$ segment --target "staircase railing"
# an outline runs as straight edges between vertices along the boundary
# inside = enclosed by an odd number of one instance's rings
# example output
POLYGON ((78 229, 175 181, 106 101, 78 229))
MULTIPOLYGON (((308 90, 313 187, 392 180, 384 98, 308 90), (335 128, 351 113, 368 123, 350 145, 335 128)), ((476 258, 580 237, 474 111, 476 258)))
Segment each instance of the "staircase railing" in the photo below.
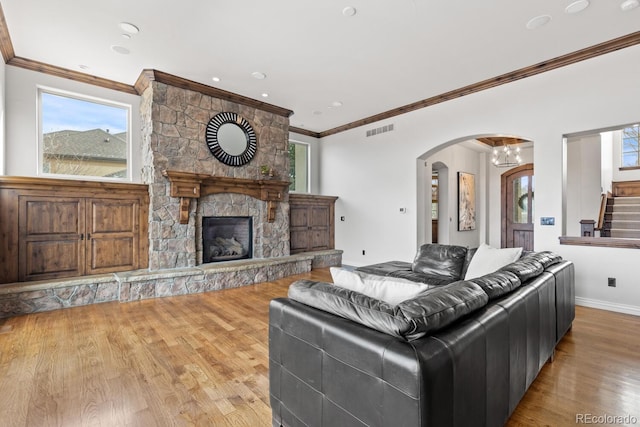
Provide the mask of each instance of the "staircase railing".
POLYGON ((606 192, 608 193, 603 193, 601 196, 600 209, 598 219, 596 226, 596 230, 602 230, 604 226, 606 208, 607 206, 607 199, 613 196, 610 192, 606 192))

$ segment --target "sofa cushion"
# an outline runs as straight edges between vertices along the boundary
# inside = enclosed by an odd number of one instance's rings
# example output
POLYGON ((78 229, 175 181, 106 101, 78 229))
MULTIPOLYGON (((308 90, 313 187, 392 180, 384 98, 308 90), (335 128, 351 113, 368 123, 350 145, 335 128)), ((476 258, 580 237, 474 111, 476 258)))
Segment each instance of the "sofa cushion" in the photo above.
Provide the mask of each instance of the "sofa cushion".
POLYGON ((463 279, 468 280, 482 276, 498 270, 506 265, 511 263, 519 259, 522 252, 522 248, 511 248, 497 249, 483 243, 478 248, 470 262, 465 275, 463 279))
POLYGON ((521 283, 524 283, 530 279, 539 276, 544 270, 543 264, 534 257, 530 255, 528 255, 520 259, 501 268, 501 271, 506 271, 514 273, 520 279, 521 283))
POLYGON ((358 272, 336 267, 331 267, 330 270, 334 284, 369 296, 386 302, 392 305, 395 305, 407 299, 415 297, 418 294, 430 288, 428 285, 402 279, 390 277, 374 275, 358 272))
POLYGON ((559 263, 563 258, 559 255, 549 251, 543 251, 539 252, 531 252, 522 258, 527 259, 532 259, 537 261, 541 263, 544 270, 545 269, 550 266, 559 263))
POLYGON ((414 340, 444 328, 458 319, 486 305, 489 296, 475 283, 460 281, 443 286, 432 288, 395 306, 382 301, 354 291, 327 283, 304 280, 300 280, 293 283, 289 288, 288 294, 289 298, 322 310, 348 319, 390 335, 409 340, 414 340))
POLYGON ((463 278, 465 277, 468 270, 469 265, 478 248, 468 248, 467 251, 464 264, 461 273, 460 277, 463 278))
POLYGON ((360 267, 356 268, 355 271, 368 274, 397 278, 422 283, 433 286, 440 286, 458 280, 450 277, 429 275, 413 271, 412 268, 412 263, 400 261, 390 261, 387 262, 360 267))
POLYGON ((487 294, 490 301, 500 297, 514 290, 520 286, 521 282, 517 275, 509 271, 498 271, 476 278, 469 280, 481 287, 487 294))
POLYGON ((412 271, 424 274, 444 277, 456 280, 460 278, 462 269, 465 262, 467 248, 462 246, 435 244, 425 244, 420 247, 412 264, 412 271))

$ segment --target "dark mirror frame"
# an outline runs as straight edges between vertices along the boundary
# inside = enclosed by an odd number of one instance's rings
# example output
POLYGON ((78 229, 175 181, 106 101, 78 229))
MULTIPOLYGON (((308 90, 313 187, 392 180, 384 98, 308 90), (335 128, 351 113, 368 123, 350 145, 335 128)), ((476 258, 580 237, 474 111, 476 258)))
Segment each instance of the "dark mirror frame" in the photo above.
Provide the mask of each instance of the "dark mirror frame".
POLYGON ((214 157, 223 163, 227 165, 236 167, 244 165, 250 162, 257 152, 257 138, 254 130, 248 121, 234 112, 223 112, 217 114, 211 118, 207 125, 205 137, 208 148, 214 157), (241 128, 245 135, 247 144, 245 149, 240 155, 234 155, 227 152, 222 148, 218 139, 218 131, 222 125, 227 123, 235 125, 241 128))

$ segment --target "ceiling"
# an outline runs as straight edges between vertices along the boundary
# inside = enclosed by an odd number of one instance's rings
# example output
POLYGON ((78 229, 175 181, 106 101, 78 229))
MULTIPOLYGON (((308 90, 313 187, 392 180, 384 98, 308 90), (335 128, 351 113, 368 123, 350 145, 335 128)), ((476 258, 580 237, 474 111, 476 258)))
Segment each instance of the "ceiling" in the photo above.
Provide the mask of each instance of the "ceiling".
POLYGON ((0 0, 16 56, 132 85, 136 82, 143 69, 154 69, 292 110, 291 125, 312 132, 322 132, 598 44, 640 31, 640 7, 625 12, 620 8, 622 0, 591 0, 589 6, 577 14, 564 11, 575 0, 490 0, 462 2, 439 0, 281 0, 275 1, 253 0, 220 1, 216 0, 0 0), (548 14, 552 19, 539 29, 526 29, 527 21, 548 14), (119 26, 124 21, 139 27, 139 34, 129 34, 119 26), (256 71, 267 77, 259 80, 251 75, 256 71), (355 14, 342 13, 348 7, 355 9, 355 14))

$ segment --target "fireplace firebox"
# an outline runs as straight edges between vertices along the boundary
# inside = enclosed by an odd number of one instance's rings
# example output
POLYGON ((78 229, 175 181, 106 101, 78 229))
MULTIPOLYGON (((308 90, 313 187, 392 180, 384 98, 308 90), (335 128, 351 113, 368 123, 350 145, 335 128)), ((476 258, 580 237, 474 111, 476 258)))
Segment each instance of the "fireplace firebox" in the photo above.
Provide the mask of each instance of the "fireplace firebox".
POLYGON ((253 234, 252 217, 222 216, 224 217, 215 216, 213 217, 203 217, 202 226, 203 258, 203 263, 217 262, 224 261, 252 258, 253 248, 253 234))

